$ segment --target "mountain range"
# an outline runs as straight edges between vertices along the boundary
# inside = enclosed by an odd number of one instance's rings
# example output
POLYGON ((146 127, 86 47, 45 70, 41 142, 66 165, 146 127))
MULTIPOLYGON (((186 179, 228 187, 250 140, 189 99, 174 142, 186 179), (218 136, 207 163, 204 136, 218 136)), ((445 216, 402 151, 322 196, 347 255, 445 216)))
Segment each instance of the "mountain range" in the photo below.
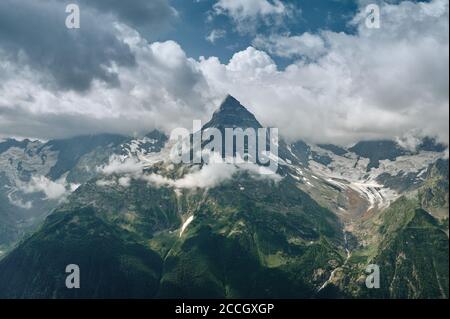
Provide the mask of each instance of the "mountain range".
MULTIPOLYGON (((139 138, 108 134, 85 136, 47 142, 9 139, 0 142, 0 298, 449 298, 448 221, 448 147, 427 136, 412 151, 393 140, 362 141, 350 147, 279 140, 277 159, 279 166, 277 174, 262 176, 254 170, 236 165, 174 164, 168 160, 173 143, 163 132, 155 131, 139 138), (79 265, 81 272, 81 289, 67 289, 65 267, 70 264, 79 265), (367 265, 378 265, 380 272, 380 288, 370 289, 366 286, 367 265)), ((233 128, 262 128, 255 116, 229 95, 202 130, 233 128)))

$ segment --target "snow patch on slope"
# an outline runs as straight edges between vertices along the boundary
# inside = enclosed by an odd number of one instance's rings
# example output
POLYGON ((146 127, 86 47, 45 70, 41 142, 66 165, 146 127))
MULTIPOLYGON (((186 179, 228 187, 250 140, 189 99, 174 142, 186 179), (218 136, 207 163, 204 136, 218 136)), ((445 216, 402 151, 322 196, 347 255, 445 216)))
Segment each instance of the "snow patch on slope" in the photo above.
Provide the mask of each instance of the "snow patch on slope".
POLYGON ((444 153, 434 152, 422 152, 412 155, 407 155, 398 157, 394 160, 381 160, 378 168, 373 168, 367 173, 367 167, 369 163, 369 159, 360 157, 353 153, 348 153, 342 156, 337 155, 330 151, 312 145, 310 148, 319 154, 329 156, 333 161, 328 165, 324 165, 313 160, 309 160, 309 166, 314 174, 323 178, 328 182, 342 189, 350 188, 360 194, 362 198, 366 199, 369 205, 368 210, 376 207, 381 208, 385 208, 400 195, 394 190, 380 183, 378 177, 382 174, 387 174, 390 176, 396 176, 400 174, 406 175, 410 173, 415 173, 420 178, 424 173, 429 165, 445 155, 444 153))
POLYGON ((189 217, 188 218, 183 224, 180 231, 179 237, 181 237, 184 232, 189 225, 194 219, 194 215, 193 215, 189 217))

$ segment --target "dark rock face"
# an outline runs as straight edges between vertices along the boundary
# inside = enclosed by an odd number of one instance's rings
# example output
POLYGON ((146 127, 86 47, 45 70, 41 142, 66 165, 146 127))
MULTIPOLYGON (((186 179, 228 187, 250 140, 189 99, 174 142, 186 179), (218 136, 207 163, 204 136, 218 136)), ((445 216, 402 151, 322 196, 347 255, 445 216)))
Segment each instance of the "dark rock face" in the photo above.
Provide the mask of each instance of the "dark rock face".
POLYGON ((379 141, 366 141, 360 142, 351 148, 349 150, 362 157, 368 158, 370 161, 367 169, 369 172, 371 168, 379 168, 379 162, 386 159, 393 160, 400 156, 409 154, 410 152, 400 147, 396 142, 388 140, 381 140, 379 141))
POLYGON ((251 113, 238 101, 233 97, 229 95, 224 101, 221 105, 219 109, 214 113, 211 120, 203 126, 203 129, 212 128, 212 127, 216 128, 220 130, 226 128, 232 128, 239 127, 244 129, 247 128, 252 128, 257 129, 262 127, 254 115, 251 113))

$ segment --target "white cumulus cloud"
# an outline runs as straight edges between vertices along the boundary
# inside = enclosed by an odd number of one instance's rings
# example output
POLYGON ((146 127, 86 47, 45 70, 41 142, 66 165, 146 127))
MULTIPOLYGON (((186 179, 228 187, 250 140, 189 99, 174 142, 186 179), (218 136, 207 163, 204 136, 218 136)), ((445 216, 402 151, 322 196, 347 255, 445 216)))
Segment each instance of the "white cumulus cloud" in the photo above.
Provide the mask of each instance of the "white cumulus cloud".
POLYGON ((292 16, 296 11, 292 5, 286 4, 279 0, 219 0, 213 7, 216 15, 226 15, 230 17, 234 23, 238 31, 243 33, 254 32, 257 28, 259 23, 263 23, 267 26, 274 24, 282 24, 283 20, 292 16))
POLYGON ((65 178, 60 179, 56 181, 53 181, 44 176, 32 176, 32 177, 29 183, 19 186, 20 190, 27 194, 41 192, 45 194, 47 199, 52 200, 56 200, 64 198, 68 194, 76 189, 75 185, 68 185, 65 178))
POLYGON ((320 36, 306 32, 298 36, 280 35, 260 36, 256 37, 253 43, 255 47, 262 49, 273 55, 286 58, 296 58, 305 57, 313 59, 319 57, 326 52, 324 39, 320 36))
POLYGON ((215 29, 210 32, 210 33, 206 38, 206 40, 213 44, 215 44, 217 40, 218 40, 225 37, 226 35, 226 31, 221 29, 215 29))
MULTIPOLYGON (((413 129, 419 129, 423 135, 435 135, 448 144, 449 84, 448 0, 434 0, 429 3, 403 2, 397 5, 382 4, 383 20, 382 29, 367 29, 363 20, 354 17, 358 30, 356 34, 350 34, 325 31, 317 35, 325 44, 319 56, 312 60, 300 59, 283 70, 279 70, 268 54, 252 47, 235 54, 229 63, 225 64, 213 57, 199 61, 201 68, 211 87, 224 94, 229 92, 250 108, 264 124, 278 127, 281 133, 293 140, 302 138, 310 141, 349 144, 363 139, 392 138, 401 136, 413 129)), ((298 37, 310 37, 304 34, 298 37)))

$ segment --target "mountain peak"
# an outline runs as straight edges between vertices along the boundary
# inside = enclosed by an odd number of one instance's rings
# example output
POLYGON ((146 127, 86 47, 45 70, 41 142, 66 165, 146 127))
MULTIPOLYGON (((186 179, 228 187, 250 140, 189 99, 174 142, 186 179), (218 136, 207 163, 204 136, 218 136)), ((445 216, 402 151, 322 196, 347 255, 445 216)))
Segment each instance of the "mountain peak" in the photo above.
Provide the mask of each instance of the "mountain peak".
POLYGON ((245 108, 237 99, 230 95, 228 95, 222 103, 217 111, 213 114, 212 119, 202 128, 204 129, 212 127, 219 128, 219 129, 228 128, 240 127, 245 129, 250 127, 255 129, 262 127, 254 115, 245 108))
POLYGON ((237 110, 242 108, 246 110, 246 109, 237 99, 230 95, 227 95, 227 96, 220 106, 219 111, 221 111, 229 109, 229 110, 233 109, 237 110))
POLYGON ((146 134, 145 137, 152 139, 154 139, 162 142, 166 142, 167 138, 168 139, 166 135, 164 133, 157 129, 154 129, 154 130, 146 134))

